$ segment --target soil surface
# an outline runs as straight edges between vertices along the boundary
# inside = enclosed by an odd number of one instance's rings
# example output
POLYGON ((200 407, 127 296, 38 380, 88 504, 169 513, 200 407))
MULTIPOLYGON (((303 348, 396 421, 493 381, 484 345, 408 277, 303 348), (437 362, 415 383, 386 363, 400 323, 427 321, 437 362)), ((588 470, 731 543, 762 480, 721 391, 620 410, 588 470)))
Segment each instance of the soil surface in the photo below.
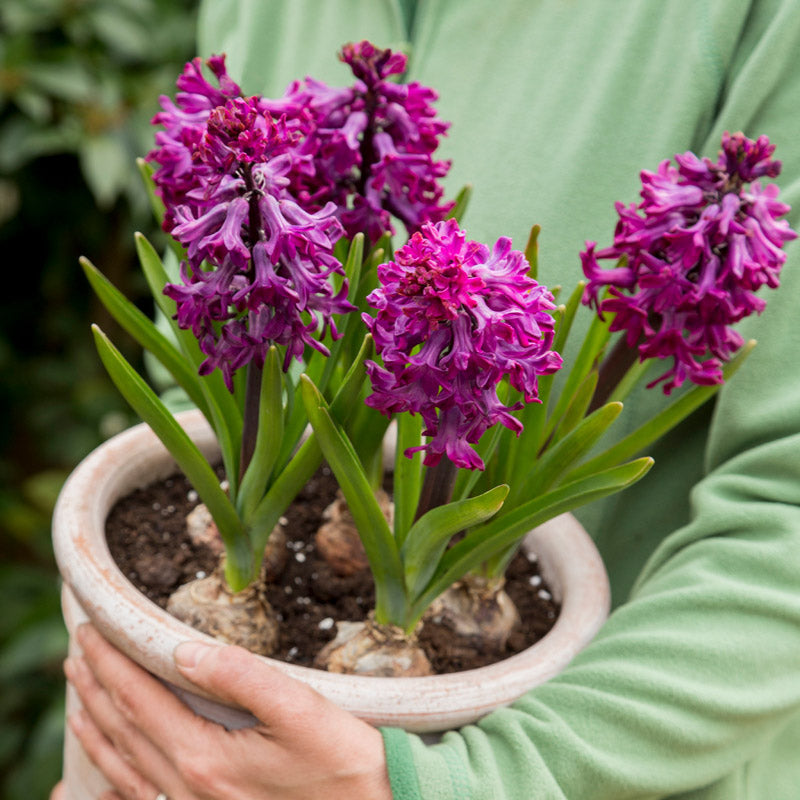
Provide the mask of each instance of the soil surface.
MULTIPOLYGON (((313 539, 324 510, 334 498, 337 486, 325 467, 309 483, 281 521, 285 529, 287 557, 282 574, 265 585, 265 595, 281 622, 281 642, 275 658, 311 667, 316 652, 336 634, 336 620, 363 620, 373 605, 374 590, 369 570, 347 577, 337 576, 316 554, 313 539)), ((178 475, 134 493, 118 502, 108 516, 106 533, 110 551, 125 576, 150 599, 165 609, 170 594, 181 584, 212 573, 218 561, 210 549, 190 544, 185 532, 184 517, 200 500, 182 475, 178 475)), ((523 625, 510 638, 504 658, 532 645, 552 628, 559 610, 538 570, 537 562, 518 553, 507 571, 506 590, 519 609, 523 625)), ((442 673, 480 667, 498 660, 498 655, 479 652, 442 625, 426 624, 418 637, 436 672, 442 673)))

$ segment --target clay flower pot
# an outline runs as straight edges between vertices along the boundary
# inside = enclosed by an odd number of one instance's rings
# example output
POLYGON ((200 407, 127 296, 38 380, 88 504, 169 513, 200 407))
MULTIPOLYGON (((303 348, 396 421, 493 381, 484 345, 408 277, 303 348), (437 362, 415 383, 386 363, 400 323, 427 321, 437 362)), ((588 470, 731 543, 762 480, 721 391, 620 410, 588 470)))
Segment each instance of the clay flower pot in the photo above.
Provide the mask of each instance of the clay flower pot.
MULTIPOLYGON (((333 674, 267 658, 268 662, 314 687, 339 705, 374 724, 402 727, 412 732, 431 733, 473 722, 493 709, 511 703, 529 689, 556 675, 593 637, 606 618, 609 605, 608 581, 600 556, 585 531, 571 515, 564 515, 529 533, 524 546, 536 552, 545 578, 563 609, 552 631, 532 648, 487 667, 446 675, 414 678, 385 678, 333 674)), ((63 581, 63 610, 69 633, 87 618, 122 651, 163 680, 194 710, 229 727, 244 727, 254 722, 249 714, 195 693, 173 666, 172 652, 179 642, 194 639, 214 641, 171 616, 140 593, 121 573, 107 549, 104 531, 106 517, 116 501, 138 488, 176 472, 171 456, 148 427, 141 425, 119 434, 96 449, 75 469, 61 492, 54 515, 53 532, 56 556, 63 581)), ((68 800, 91 800, 107 786, 68 729, 65 747, 65 778, 68 800)), ((218 450, 212 432, 199 412, 185 412, 177 418, 206 455, 212 455, 218 450)), ((66 708, 69 714, 79 702, 69 689, 66 708)), ((70 653, 78 648, 71 635, 70 653)))

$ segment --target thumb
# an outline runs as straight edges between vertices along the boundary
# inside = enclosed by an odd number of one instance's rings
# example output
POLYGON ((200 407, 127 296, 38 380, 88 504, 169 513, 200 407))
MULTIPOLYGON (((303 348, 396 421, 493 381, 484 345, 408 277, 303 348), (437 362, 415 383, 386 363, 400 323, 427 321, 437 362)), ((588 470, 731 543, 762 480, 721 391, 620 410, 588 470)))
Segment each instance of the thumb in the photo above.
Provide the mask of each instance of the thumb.
POLYGON ((316 694, 313 690, 264 662, 248 650, 234 645, 220 646, 194 642, 185 642, 178 645, 174 652, 174 661, 181 674, 197 686, 209 692, 225 703, 249 710, 260 720, 267 724, 280 723, 282 710, 287 705, 296 707, 304 701, 313 703, 311 696, 316 694))

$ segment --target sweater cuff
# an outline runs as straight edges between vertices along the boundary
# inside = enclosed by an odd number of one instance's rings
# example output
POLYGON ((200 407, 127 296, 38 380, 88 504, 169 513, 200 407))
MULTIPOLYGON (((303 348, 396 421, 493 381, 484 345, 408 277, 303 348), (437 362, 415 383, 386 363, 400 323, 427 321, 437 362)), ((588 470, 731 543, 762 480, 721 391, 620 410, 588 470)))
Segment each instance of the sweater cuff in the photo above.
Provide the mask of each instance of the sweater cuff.
POLYGON ((386 760, 393 800, 422 800, 408 736, 401 728, 384 727, 379 729, 383 737, 386 760))
POLYGON ((427 745, 420 737, 398 728, 381 728, 384 744, 393 800, 461 800, 469 796, 463 770, 455 761, 457 757, 447 745, 427 745))

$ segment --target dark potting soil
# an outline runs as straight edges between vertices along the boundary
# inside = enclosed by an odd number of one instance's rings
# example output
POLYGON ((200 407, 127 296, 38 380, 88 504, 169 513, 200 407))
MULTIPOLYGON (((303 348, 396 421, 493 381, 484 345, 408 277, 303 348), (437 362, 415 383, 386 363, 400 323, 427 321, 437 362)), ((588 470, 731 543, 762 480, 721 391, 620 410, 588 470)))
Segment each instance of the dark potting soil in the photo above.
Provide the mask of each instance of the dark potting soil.
MULTIPOLYGON (((281 622, 280 646, 276 658, 310 667, 318 650, 336 634, 336 620, 362 621, 373 605, 374 590, 369 570, 347 577, 337 576, 315 552, 313 540, 323 512, 335 496, 336 483, 325 467, 307 485, 281 521, 285 529, 287 556, 283 573, 266 585, 265 595, 281 622)), ((106 531, 110 552, 125 576, 151 600, 165 609, 169 595, 185 582, 211 574, 218 562, 211 549, 190 543, 185 531, 184 518, 200 500, 181 474, 126 496, 116 504, 107 518, 106 531)), ((504 658, 532 645, 553 628, 559 609, 533 561, 519 552, 507 571, 506 590, 519 610, 523 625, 510 638, 504 658)), ((424 625, 418 638, 436 672, 445 673, 480 667, 498 660, 498 655, 478 651, 442 625, 424 625)))

